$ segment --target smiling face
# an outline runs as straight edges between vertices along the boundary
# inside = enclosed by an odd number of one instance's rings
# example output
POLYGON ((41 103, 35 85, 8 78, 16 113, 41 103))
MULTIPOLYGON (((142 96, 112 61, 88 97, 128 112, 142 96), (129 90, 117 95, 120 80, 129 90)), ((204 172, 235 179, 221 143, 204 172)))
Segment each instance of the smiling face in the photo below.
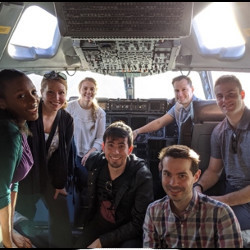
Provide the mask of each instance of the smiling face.
POLYGON ((189 105, 192 100, 193 96, 193 92, 194 90, 192 86, 190 86, 190 85, 186 79, 183 79, 179 81, 175 81, 173 84, 175 95, 175 97, 176 101, 183 105, 185 107, 187 107, 189 105))
POLYGON ((217 104, 225 115, 234 115, 243 110, 245 106, 243 101, 245 96, 245 92, 242 90, 240 90, 234 82, 223 82, 225 83, 221 83, 216 86, 215 86, 214 90, 216 98, 217 104))
POLYGON ((79 86, 79 90, 81 97, 81 102, 86 103, 92 103, 93 99, 95 98, 96 92, 96 87, 95 83, 89 80, 84 80, 83 82, 82 80, 80 87, 79 86))
POLYGON ((67 92, 65 85, 60 82, 61 81, 55 80, 49 80, 42 90, 41 91, 43 101, 46 108, 52 112, 55 112, 65 106, 66 100, 66 90, 67 92))
POLYGON ((103 150, 105 154, 105 158, 107 159, 109 167, 113 168, 114 169, 119 169, 117 168, 125 169, 127 159, 128 155, 132 152, 132 147, 129 148, 128 143, 128 138, 115 138, 107 137, 103 147, 103 150))
POLYGON ((13 114, 20 123, 27 121, 25 120, 32 121, 38 119, 38 108, 39 98, 35 87, 30 79, 26 76, 21 76, 8 82, 5 88, 4 98, 0 98, 0 107, 7 110, 13 114))
POLYGON ((193 192, 193 184, 199 179, 200 173, 200 169, 193 175, 190 169, 192 163, 191 159, 175 158, 167 156, 163 158, 162 163, 162 185, 164 190, 169 197, 173 202, 174 206, 178 208, 186 208, 192 198, 193 192))

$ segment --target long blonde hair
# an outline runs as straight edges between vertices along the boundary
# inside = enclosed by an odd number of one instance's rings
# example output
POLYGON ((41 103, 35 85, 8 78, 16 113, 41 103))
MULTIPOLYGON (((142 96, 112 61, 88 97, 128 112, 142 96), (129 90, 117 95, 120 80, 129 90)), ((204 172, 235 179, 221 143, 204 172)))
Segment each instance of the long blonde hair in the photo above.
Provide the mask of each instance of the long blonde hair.
POLYGON ((78 86, 78 88, 79 92, 80 92, 83 82, 87 81, 92 82, 95 86, 95 92, 92 104, 91 105, 91 115, 94 122, 93 126, 91 128, 92 131, 95 127, 95 123, 97 118, 97 111, 99 107, 98 103, 95 97, 97 89, 97 84, 95 79, 91 77, 87 77, 82 80, 81 81, 78 86))

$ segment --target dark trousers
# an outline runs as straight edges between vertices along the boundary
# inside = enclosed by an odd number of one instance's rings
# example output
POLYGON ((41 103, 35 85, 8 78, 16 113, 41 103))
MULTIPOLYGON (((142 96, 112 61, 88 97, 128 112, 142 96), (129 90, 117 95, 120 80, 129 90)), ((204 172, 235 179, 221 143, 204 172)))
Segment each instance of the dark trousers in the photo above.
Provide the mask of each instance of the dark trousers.
POLYGON ((78 156, 77 155, 75 160, 76 166, 74 174, 75 183, 74 198, 75 202, 74 211, 74 226, 77 227, 81 227, 83 224, 83 222, 87 205, 87 177, 88 173, 86 168, 82 165, 81 164, 81 160, 82 158, 78 156))
MULTIPOLYGON (((115 230, 118 226, 107 221, 99 214, 97 214, 84 228, 82 234, 75 243, 74 248, 86 248, 93 242, 103 234, 107 233, 107 232, 115 230)), ((142 239, 136 238, 128 240, 122 242, 117 245, 114 245, 113 242, 108 246, 101 246, 107 248, 111 247, 122 248, 142 248, 142 239)))
POLYGON ((87 170, 81 163, 82 158, 78 156, 76 156, 75 161, 76 165, 75 176, 76 176, 78 180, 77 181, 79 182, 79 186, 77 188, 81 189, 80 190, 85 187, 87 187, 87 178, 88 174, 87 170))
MULTIPOLYGON (((66 248, 64 247, 71 248, 72 246, 72 227, 70 221, 67 199, 66 196, 59 194, 56 200, 53 198, 55 193, 55 188, 51 185, 48 179, 47 184, 45 191, 41 194, 37 195, 30 195, 18 194, 17 206, 16 210, 24 216, 31 220, 33 220, 35 216, 36 212, 36 204, 41 197, 44 204, 48 210, 49 218, 48 222, 49 234, 48 239, 49 243, 49 247, 60 248, 66 248)), ((35 235, 31 236, 35 239, 35 235)))

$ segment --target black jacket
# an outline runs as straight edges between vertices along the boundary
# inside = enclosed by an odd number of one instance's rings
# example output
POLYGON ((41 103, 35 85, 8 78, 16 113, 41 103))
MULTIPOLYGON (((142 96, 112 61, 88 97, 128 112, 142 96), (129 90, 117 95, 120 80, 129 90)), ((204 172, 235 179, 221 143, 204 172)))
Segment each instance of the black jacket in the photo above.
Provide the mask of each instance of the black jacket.
POLYGON ((61 112, 58 124, 59 134, 59 146, 57 150, 53 153, 50 159, 54 164, 49 164, 46 160, 46 146, 43 123, 42 112, 42 100, 39 106, 39 118, 35 121, 27 122, 30 129, 33 135, 28 137, 28 142, 30 146, 33 156, 34 160, 34 164, 31 170, 26 177, 26 178, 19 183, 19 191, 24 194, 28 194, 41 193, 48 179, 49 174, 52 179, 52 185, 56 188, 60 189, 65 187, 67 183, 68 171, 72 168, 71 164, 73 163, 69 159, 69 155, 71 148, 72 144, 73 130, 73 119, 70 114, 66 111, 62 109, 57 112, 61 112), (47 165, 51 165, 50 167, 47 165))
MULTIPOLYGON (((127 177, 126 179, 117 192, 115 198, 116 217, 117 229, 106 233, 100 236, 102 247, 109 247, 116 246, 127 240, 142 237, 143 232, 142 228, 147 207, 153 200, 153 184, 152 175, 145 163, 145 161, 137 157, 132 153, 128 158, 126 167, 127 177), (121 213, 120 207, 123 208, 121 213), (126 211, 126 214, 123 212, 126 211)), ((97 205, 96 182, 99 171, 103 166, 108 164, 104 154, 96 151, 90 155, 86 163, 86 167, 88 170, 88 198, 89 206, 86 220, 89 222, 93 216, 97 211, 97 205)))

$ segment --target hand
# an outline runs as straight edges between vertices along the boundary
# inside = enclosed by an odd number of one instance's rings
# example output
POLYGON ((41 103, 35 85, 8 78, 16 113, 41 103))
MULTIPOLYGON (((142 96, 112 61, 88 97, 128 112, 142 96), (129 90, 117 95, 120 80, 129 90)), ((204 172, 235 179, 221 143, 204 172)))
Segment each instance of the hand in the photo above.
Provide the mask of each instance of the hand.
POLYGON ((61 194, 65 196, 67 196, 67 193, 65 188, 61 189, 56 189, 55 192, 54 199, 57 199, 58 195, 61 194))
POLYGON ((19 248, 17 246, 13 241, 12 239, 11 241, 7 242, 2 241, 3 248, 19 248))
POLYGON ((98 150, 94 147, 92 147, 83 157, 81 161, 81 165, 84 166, 85 166, 86 162, 88 158, 91 153, 96 151, 98 150))
POLYGON ((97 239, 88 246, 87 248, 102 248, 102 246, 99 238, 97 239))
POLYGON ((89 154, 90 153, 88 153, 84 155, 81 161, 82 166, 85 166, 85 164, 88 158, 89 154))
POLYGON ((12 234, 12 238, 15 245, 12 247, 25 248, 32 248, 32 244, 30 240, 17 232, 13 232, 12 234))

